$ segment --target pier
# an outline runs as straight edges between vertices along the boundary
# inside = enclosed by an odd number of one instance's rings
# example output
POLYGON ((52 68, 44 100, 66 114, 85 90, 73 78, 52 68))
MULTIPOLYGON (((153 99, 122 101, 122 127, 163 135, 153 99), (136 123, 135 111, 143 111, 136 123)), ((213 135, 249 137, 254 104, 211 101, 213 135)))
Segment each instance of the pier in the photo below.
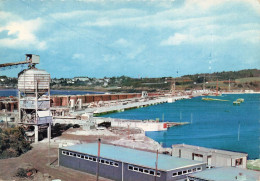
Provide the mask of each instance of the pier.
POLYGON ((189 124, 188 122, 162 122, 154 120, 133 120, 125 119, 111 118, 99 117, 95 117, 94 119, 96 124, 100 124, 104 122, 111 123, 112 128, 113 127, 117 127, 134 128, 138 128, 144 131, 144 132, 149 131, 165 131, 169 128, 175 126, 189 124))

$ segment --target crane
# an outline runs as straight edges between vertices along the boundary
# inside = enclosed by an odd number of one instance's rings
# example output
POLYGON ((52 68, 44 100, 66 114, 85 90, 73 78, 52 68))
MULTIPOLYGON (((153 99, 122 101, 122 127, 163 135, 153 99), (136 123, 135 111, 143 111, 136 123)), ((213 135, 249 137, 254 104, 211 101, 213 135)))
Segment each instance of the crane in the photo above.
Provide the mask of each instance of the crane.
POLYGON ((40 63, 40 59, 39 55, 29 54, 25 54, 26 59, 23 61, 11 63, 0 64, 0 68, 15 66, 24 64, 28 64, 28 67, 31 68, 35 67, 35 65, 40 63))

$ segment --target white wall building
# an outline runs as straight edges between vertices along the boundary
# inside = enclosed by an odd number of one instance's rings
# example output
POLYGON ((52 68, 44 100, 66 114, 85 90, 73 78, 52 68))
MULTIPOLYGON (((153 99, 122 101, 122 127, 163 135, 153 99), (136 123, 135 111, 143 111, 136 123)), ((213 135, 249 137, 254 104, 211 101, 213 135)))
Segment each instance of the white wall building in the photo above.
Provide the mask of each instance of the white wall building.
POLYGON ((246 168, 246 166, 247 158, 248 154, 236 152, 221 150, 213 149, 202 147, 195 146, 182 144, 178 144, 176 145, 172 145, 172 156, 176 156, 182 158, 206 162, 208 166, 219 167, 226 167, 224 166, 233 167, 246 168))

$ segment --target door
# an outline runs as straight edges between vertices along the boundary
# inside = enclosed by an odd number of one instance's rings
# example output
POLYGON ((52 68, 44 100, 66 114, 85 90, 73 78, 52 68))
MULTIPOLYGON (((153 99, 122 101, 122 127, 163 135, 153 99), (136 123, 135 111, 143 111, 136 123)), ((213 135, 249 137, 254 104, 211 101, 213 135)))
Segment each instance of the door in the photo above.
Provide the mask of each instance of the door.
POLYGON ((211 166, 211 162, 212 164, 211 160, 212 160, 211 156, 208 156, 207 159, 207 165, 210 166, 211 166))

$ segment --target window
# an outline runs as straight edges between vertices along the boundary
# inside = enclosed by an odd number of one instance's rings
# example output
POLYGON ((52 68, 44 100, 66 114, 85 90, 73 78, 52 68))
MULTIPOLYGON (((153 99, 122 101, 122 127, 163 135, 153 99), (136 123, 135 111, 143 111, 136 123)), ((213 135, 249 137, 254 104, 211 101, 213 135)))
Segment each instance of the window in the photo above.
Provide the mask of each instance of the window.
POLYGON ((109 161, 105 161, 105 164, 109 165, 109 161))
POLYGON ((193 168, 193 172, 196 172, 196 168, 193 168))
POLYGON ((73 156, 73 153, 70 152, 70 156, 73 156))
POLYGON ((236 166, 242 165, 243 161, 243 159, 241 157, 240 159, 236 159, 235 163, 235 167, 236 166))
POLYGON ((95 158, 93 158, 93 161, 96 162, 98 160, 95 158))
POLYGON ((77 153, 77 157, 80 158, 82 156, 78 154, 77 153))
POLYGON ((113 166, 114 164, 114 162, 110 161, 110 165, 113 166))
POLYGON ((67 153, 64 151, 62 151, 62 154, 65 155, 67 153))
POLYGON ((66 155, 69 155, 69 152, 66 152, 66 155))
POLYGON ((197 171, 201 171, 201 167, 199 167, 198 166, 197 171))
POLYGON ((161 173, 159 172, 157 172, 157 176, 160 177, 161 175, 161 173))
POLYGON ((104 160, 100 160, 100 162, 104 164, 106 162, 104 160))
POLYGON ((89 157, 89 160, 92 161, 94 159, 91 157, 89 157))
POLYGON ((185 170, 184 169, 183 174, 187 174, 187 170, 185 170))
POLYGON ((129 170, 133 170, 133 166, 130 166, 129 164, 128 168, 129 170))
POLYGON ((180 171, 179 170, 178 175, 182 175, 182 171, 180 171))
POLYGON ((144 173, 148 174, 150 172, 148 170, 144 169, 144 173))
POLYGON ((139 172, 143 172, 143 168, 139 168, 139 172))
POLYGON ((134 171, 138 171, 138 168, 136 167, 134 167, 134 171))
POLYGON ((176 171, 175 173, 173 173, 172 177, 173 175, 173 177, 177 176, 177 175, 176 171))
POLYGON ((74 153, 73 156, 76 157, 76 153, 74 153))
POLYGON ((114 163, 114 166, 117 167, 120 165, 118 163, 114 163))
POLYGON ((81 155, 81 158, 84 159, 84 155, 81 155))
POLYGON ((193 171, 190 169, 189 168, 188 173, 191 173, 193 171))
POLYGON ((152 170, 151 169, 149 173, 152 175, 154 175, 156 173, 152 170))
POLYGON ((90 157, 86 156, 84 158, 85 160, 89 160, 87 159, 90 157))

